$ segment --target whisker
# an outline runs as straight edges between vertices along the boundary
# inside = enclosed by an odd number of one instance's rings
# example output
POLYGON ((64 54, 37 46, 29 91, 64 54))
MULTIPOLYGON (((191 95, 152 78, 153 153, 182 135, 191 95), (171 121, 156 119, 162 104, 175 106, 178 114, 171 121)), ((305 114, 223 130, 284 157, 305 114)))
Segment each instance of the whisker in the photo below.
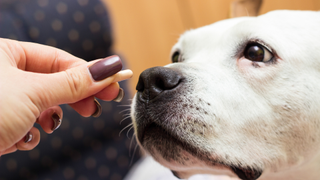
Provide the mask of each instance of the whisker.
MULTIPOLYGON (((135 133, 133 133, 129 147, 130 150, 132 149, 132 145, 134 140, 135 140, 134 136, 135 138, 135 133)), ((131 156, 131 153, 128 155, 131 156)), ((130 151, 130 152, 131 152, 131 151, 130 151)))
POLYGON ((133 155, 130 162, 129 166, 131 166, 132 165, 135 154, 138 147, 138 145, 137 143, 134 149, 133 155))
POLYGON ((120 122, 120 124, 121 126, 122 122, 132 117, 129 115, 128 116, 123 118, 120 122))
POLYGON ((118 105, 118 107, 131 107, 131 105, 129 104, 127 105, 118 105))
POLYGON ((127 132, 127 138, 129 138, 129 133, 134 127, 132 123, 131 122, 132 126, 132 128, 131 126, 127 132))
POLYGON ((167 117, 164 121, 165 124, 171 124, 166 122, 169 121, 169 119, 171 119, 174 115, 175 114, 171 114, 171 115, 167 117))
POLYGON ((131 111, 131 109, 129 108, 127 109, 125 109, 119 112, 121 114, 127 111, 131 111))
POLYGON ((130 108, 125 108, 123 111, 131 110, 131 107, 127 106, 124 107, 128 107, 130 108))
POLYGON ((130 113, 123 114, 123 118, 124 116, 125 118, 132 115, 130 114, 132 113, 130 113))
POLYGON ((119 136, 120 136, 122 132, 126 129, 131 126, 133 126, 133 123, 131 123, 128 125, 119 132, 119 136))
POLYGON ((129 113, 125 114, 123 114, 123 118, 127 118, 129 115, 131 118, 131 114, 129 113))

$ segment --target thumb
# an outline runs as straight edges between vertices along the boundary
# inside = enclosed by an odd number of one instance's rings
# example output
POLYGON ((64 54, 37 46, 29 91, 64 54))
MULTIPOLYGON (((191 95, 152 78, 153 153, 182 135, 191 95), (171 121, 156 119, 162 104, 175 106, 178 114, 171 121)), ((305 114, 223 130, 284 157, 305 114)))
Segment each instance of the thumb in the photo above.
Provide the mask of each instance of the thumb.
POLYGON ((34 96, 36 98, 33 102, 38 102, 37 106, 41 111, 49 107, 61 104, 68 104, 77 102, 90 96, 93 96, 111 84, 111 83, 116 82, 130 78, 133 75, 131 70, 120 71, 122 68, 122 62, 118 56, 112 56, 95 62, 90 64, 83 64, 57 73, 49 74, 36 74, 42 77, 39 85, 36 90, 34 96))

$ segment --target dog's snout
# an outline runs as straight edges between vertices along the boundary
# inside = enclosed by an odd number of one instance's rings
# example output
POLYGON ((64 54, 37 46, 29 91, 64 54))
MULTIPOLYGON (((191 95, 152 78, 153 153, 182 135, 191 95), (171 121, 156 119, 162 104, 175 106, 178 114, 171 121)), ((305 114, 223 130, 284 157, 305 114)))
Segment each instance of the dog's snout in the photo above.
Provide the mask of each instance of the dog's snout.
POLYGON ((158 95, 164 91, 173 89, 178 86, 182 79, 180 73, 169 68, 163 67, 154 67, 146 70, 141 73, 136 89, 139 93, 143 93, 142 94, 141 98, 144 100, 151 100, 158 96, 158 95))

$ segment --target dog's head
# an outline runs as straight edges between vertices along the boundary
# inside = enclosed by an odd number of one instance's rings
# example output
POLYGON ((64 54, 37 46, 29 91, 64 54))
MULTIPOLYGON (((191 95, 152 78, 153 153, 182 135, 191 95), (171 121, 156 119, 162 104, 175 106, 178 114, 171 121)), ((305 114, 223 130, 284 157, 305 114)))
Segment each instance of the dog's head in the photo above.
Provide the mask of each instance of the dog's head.
POLYGON ((184 33, 172 50, 172 63, 164 67, 156 67, 148 69, 141 74, 137 87, 137 91, 132 104, 132 116, 136 136, 140 145, 159 162, 172 170, 174 174, 182 178, 188 177, 193 174, 202 173, 225 174, 232 176, 236 175, 242 179, 253 180, 268 174, 277 173, 299 166, 315 157, 320 145, 320 12, 298 11, 275 11, 265 15, 254 17, 237 18, 222 21, 184 33))

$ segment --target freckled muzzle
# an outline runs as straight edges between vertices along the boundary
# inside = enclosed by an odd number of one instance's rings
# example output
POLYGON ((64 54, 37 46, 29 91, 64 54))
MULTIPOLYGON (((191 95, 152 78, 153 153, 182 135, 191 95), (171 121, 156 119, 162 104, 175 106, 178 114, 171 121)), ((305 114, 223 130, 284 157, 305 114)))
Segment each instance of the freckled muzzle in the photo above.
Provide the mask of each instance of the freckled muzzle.
MULTIPOLYGON (((261 170, 229 165, 215 159, 208 160, 210 155, 205 155, 200 153, 199 147, 195 147, 186 142, 179 136, 167 128, 164 127, 169 123, 164 121, 171 121, 172 127, 175 124, 184 124, 180 121, 174 123, 166 117, 174 111, 172 108, 179 108, 173 104, 178 102, 179 98, 176 96, 184 93, 186 82, 184 76, 178 71, 164 67, 153 67, 142 72, 139 78, 139 81, 136 87, 137 92, 136 97, 135 114, 135 118, 137 126, 137 137, 141 145, 147 150, 151 150, 155 148, 161 155, 165 159, 170 159, 179 162, 184 162, 183 157, 171 152, 179 152, 181 148, 187 151, 203 161, 209 163, 214 163, 211 165, 223 166, 231 170, 242 180, 256 180, 261 176, 262 172, 261 170), (161 142, 167 142, 164 144, 161 142)), ((175 176, 179 177, 179 172, 174 172, 175 176)), ((201 101, 200 103, 205 103, 201 101)))

